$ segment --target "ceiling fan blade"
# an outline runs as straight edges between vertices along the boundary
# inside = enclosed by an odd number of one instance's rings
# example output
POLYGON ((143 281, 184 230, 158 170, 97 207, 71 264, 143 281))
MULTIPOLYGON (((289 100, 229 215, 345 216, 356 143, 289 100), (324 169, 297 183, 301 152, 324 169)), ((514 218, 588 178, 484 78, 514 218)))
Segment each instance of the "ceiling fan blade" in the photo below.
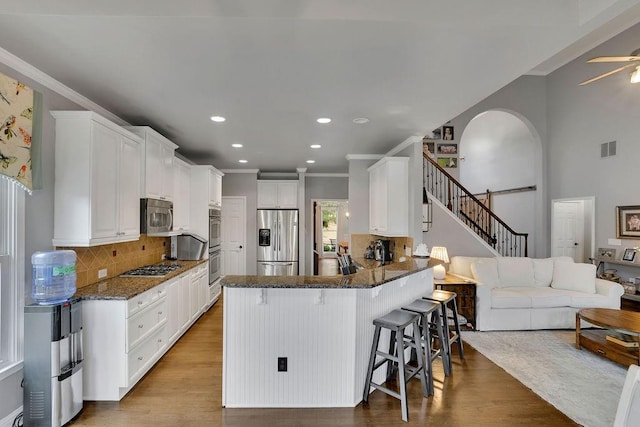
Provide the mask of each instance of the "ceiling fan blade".
POLYGON ((599 57, 593 58, 587 61, 587 63, 593 63, 614 62, 627 62, 636 61, 640 60, 640 56, 602 56, 604 57, 599 57))
POLYGON ((581 83, 578 85, 585 85, 599 80, 606 77, 628 68, 638 66, 634 63, 631 63, 605 73, 581 83))

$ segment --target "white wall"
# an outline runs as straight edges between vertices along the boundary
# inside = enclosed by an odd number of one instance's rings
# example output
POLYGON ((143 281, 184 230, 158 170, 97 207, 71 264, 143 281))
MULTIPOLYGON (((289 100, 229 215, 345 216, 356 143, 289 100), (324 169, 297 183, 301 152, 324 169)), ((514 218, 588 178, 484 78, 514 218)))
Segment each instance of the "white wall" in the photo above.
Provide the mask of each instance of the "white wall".
POLYGON ((369 234, 369 173, 367 169, 379 159, 349 159, 349 176, 348 191, 350 215, 350 234, 369 234))
MULTIPOLYGON (((640 25, 636 25, 548 76, 548 102, 549 168, 548 179, 549 199, 556 199, 595 196, 595 247, 609 247, 607 239, 616 237, 615 206, 640 204, 640 196, 637 191, 638 173, 638 160, 640 156, 639 130, 640 106, 640 84, 629 84, 629 72, 624 71, 587 86, 578 86, 580 82, 617 67, 617 64, 585 64, 586 59, 603 55, 626 55, 638 47, 640 36, 640 25), (600 143, 617 140, 617 156, 600 159, 600 143)), ((622 248, 640 246, 640 240, 622 240, 622 248)))
MULTIPOLYGON (((503 88, 451 120, 450 125, 454 126, 454 134, 464 136, 467 128, 472 120, 480 114, 493 110, 504 111, 514 115, 524 123, 533 139, 533 153, 523 160, 530 164, 534 172, 535 182, 530 182, 531 170, 525 173, 526 180, 521 180, 528 185, 537 185, 537 190, 532 196, 534 200, 527 200, 525 204, 531 208, 533 219, 521 220, 526 224, 531 223, 531 229, 529 238, 534 244, 530 245, 529 256, 536 257, 543 257, 549 254, 549 206, 546 181, 546 162, 547 108, 546 81, 545 77, 529 76, 523 76, 503 88)), ((502 204, 503 214, 512 221, 506 221, 516 231, 520 231, 516 225, 520 222, 518 212, 506 210, 502 204)), ((494 183, 489 181, 497 170, 487 167, 481 180, 500 187, 491 189, 503 189, 501 180, 494 183)), ((458 178, 467 165, 467 160, 460 162, 460 168, 448 170, 453 176, 458 178)), ((460 150, 471 146, 463 141, 460 150)), ((474 187, 475 183, 470 181, 462 184, 474 187)), ((478 190, 482 191, 486 190, 486 186, 482 184, 478 190)), ((503 166, 495 166, 499 170, 503 166)), ((502 202, 497 200, 498 206, 502 202)), ((429 232, 424 235, 428 238, 429 232)), ((474 179, 478 177, 477 172, 474 179)))

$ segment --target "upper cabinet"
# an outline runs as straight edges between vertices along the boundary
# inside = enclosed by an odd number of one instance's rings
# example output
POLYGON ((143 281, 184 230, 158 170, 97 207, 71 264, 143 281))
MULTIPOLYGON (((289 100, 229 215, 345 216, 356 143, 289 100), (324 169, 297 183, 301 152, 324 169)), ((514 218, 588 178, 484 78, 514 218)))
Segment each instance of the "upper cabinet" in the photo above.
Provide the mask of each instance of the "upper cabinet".
POLYGON ((174 231, 187 231, 190 227, 190 197, 191 193, 190 186, 190 165, 178 158, 174 158, 174 192, 173 215, 174 213, 173 228, 174 231))
POLYGON ((132 133, 97 114, 89 111, 50 111, 56 121, 55 163, 54 233, 53 246, 91 246, 117 242, 138 240, 140 232, 140 168, 142 139, 132 133))
POLYGON ((141 193, 143 198, 150 198, 170 201, 174 201, 174 153, 178 146, 150 127, 144 126, 126 127, 127 129, 144 139, 144 143, 142 166, 141 193))
POLYGON ((221 207, 222 191, 222 179, 223 173, 212 167, 209 172, 209 207, 219 208, 221 207))
POLYGON ((370 176, 370 205, 369 228, 371 234, 383 236, 408 236, 408 166, 409 158, 403 157, 385 157, 373 165, 368 169, 370 176))
POLYGON ((222 179, 223 173, 212 166, 208 165, 191 165, 190 198, 190 231, 207 239, 209 235, 209 208, 221 208, 222 188, 222 179))
POLYGON ((298 208, 298 181, 286 181, 264 180, 259 180, 257 183, 257 209, 264 209, 275 208, 282 209, 293 209, 298 208))

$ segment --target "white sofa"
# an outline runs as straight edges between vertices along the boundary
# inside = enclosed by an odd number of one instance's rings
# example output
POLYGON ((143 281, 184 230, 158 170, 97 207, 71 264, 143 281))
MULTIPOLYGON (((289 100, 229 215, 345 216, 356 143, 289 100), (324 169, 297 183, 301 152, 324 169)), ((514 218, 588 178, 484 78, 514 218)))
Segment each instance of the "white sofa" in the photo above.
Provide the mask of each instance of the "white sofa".
POLYGON ((576 263, 569 257, 558 257, 542 259, 536 259, 520 257, 503 257, 487 258, 455 256, 451 259, 449 272, 462 277, 472 279, 478 283, 476 295, 476 330, 522 330, 575 328, 575 314, 579 309, 593 307, 620 308, 620 298, 624 291, 620 284, 596 278, 596 268, 593 264, 576 263))

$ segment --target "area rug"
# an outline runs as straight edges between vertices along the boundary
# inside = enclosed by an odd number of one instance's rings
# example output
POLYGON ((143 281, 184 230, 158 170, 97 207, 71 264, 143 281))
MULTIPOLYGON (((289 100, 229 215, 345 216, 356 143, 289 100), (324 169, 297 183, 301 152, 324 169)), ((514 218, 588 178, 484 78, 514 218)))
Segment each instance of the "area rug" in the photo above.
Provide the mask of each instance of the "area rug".
POLYGON ((494 331, 490 332, 463 332, 463 340, 577 423, 587 427, 612 426, 626 374, 626 368, 583 349, 579 351, 575 346, 575 331, 494 331))

